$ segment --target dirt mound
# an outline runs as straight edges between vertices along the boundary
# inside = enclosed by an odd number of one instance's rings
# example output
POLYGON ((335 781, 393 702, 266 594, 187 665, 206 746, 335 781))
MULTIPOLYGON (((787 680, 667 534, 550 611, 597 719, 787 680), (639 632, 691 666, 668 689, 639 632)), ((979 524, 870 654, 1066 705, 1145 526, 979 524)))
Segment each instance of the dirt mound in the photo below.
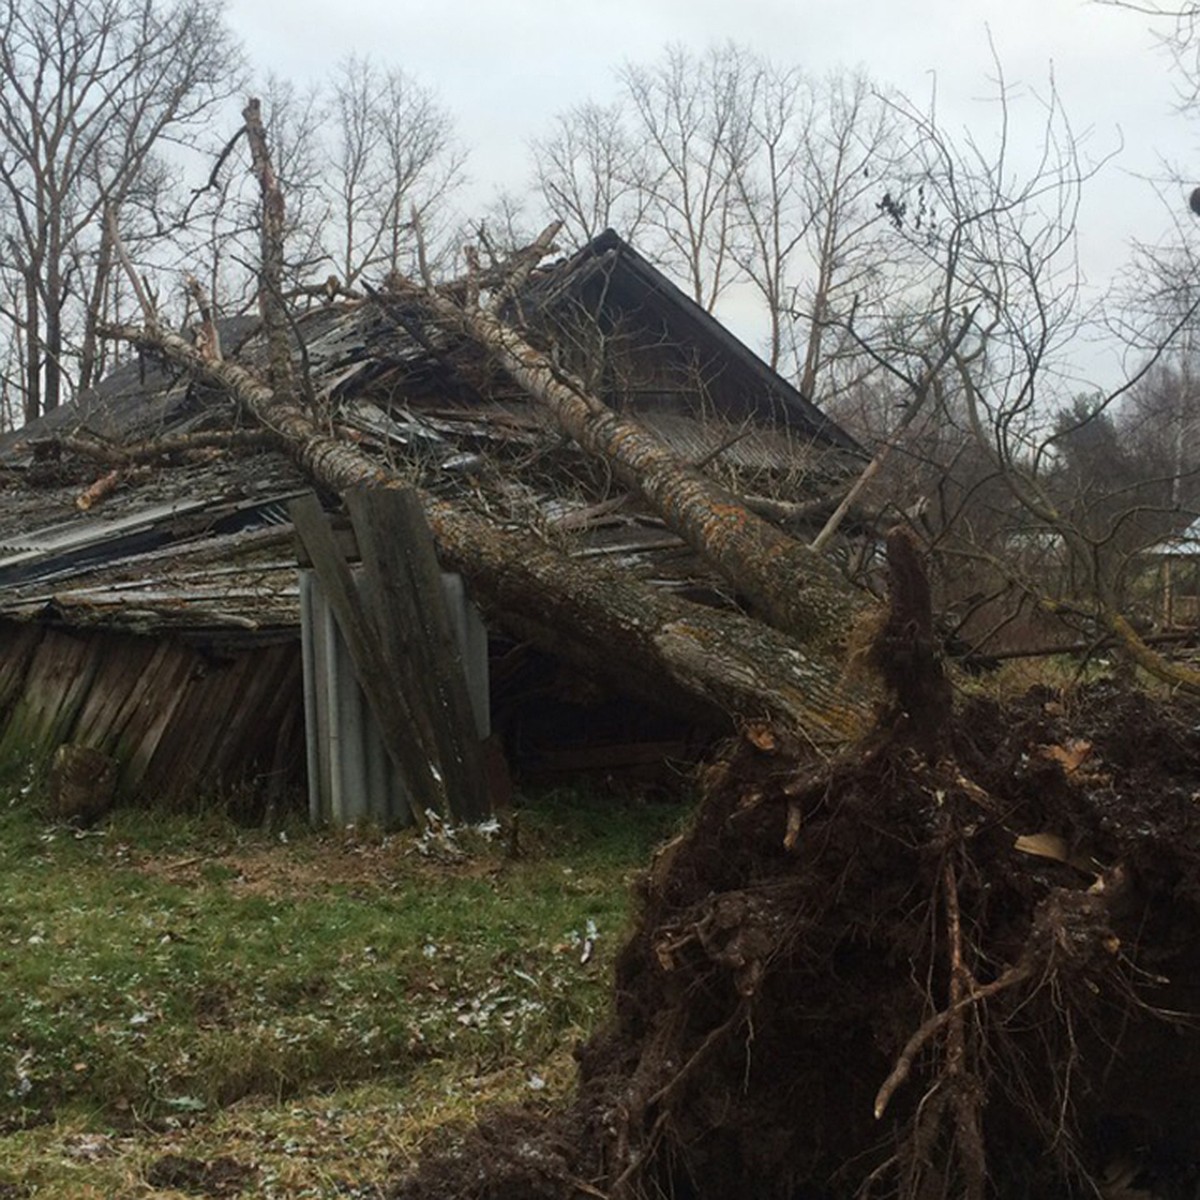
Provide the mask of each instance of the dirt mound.
POLYGON ((1200 1170, 1200 713, 1100 685, 1070 700, 1038 691, 1010 710, 976 701, 949 719, 917 614, 909 623, 890 621, 880 640, 909 648, 904 672, 934 672, 899 689, 874 738, 835 761, 813 765, 767 730, 755 729, 707 770, 703 798, 690 831, 663 850, 643 880, 639 924, 618 958, 613 1021, 581 1049, 579 1094, 570 1110, 545 1123, 502 1114, 451 1155, 429 1161, 396 1186, 395 1197, 567 1197, 828 1200, 856 1197, 1104 1197, 1109 1200, 1194 1197, 1200 1170))

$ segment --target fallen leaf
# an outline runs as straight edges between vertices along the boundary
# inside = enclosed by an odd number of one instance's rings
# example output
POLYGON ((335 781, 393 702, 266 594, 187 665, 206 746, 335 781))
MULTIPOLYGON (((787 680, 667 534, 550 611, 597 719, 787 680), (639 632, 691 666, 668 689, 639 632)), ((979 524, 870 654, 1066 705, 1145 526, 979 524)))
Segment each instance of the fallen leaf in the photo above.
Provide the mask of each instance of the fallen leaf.
POLYGON ((760 722, 751 722, 746 725, 744 730, 746 738, 758 749, 765 752, 774 752, 777 748, 777 742, 773 731, 770 726, 760 722))
POLYGON ((1041 753, 1047 758, 1058 763, 1068 775, 1075 773, 1090 758, 1093 748, 1092 743, 1083 739, 1071 739, 1063 744, 1043 747, 1041 753))
POLYGON ((1043 832, 1035 834, 1018 836, 1014 844, 1015 849, 1028 855, 1050 859, 1065 863, 1070 861, 1070 848, 1065 838, 1050 832, 1043 832))
POLYGON ((1098 867, 1094 859, 1085 854, 1073 849, 1065 837, 1048 831, 1035 834, 1018 836, 1014 841, 1014 848, 1023 853, 1064 863, 1085 874, 1097 875, 1098 867))

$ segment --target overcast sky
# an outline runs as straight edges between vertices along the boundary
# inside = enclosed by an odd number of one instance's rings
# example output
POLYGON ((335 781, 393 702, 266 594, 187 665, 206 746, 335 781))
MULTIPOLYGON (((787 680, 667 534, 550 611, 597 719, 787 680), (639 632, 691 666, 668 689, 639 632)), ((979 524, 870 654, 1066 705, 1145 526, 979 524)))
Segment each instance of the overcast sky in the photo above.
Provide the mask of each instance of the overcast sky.
MULTIPOLYGON (((398 65, 435 89, 456 118, 462 141, 470 149, 469 172, 481 198, 501 187, 521 191, 527 179, 527 141, 546 130, 549 116, 587 98, 608 99, 615 93, 614 70, 624 62, 652 62, 672 40, 697 49, 730 38, 816 75, 838 67, 862 67, 876 80, 924 101, 935 81, 944 126, 986 130, 993 119, 990 36, 1009 83, 1044 93, 1051 70, 1066 113, 1094 157, 1124 147, 1088 190, 1079 228, 1084 269, 1092 286, 1103 287, 1125 259, 1130 240, 1159 241, 1183 209, 1184 192, 1175 186, 1161 199, 1141 177, 1163 175, 1163 159, 1200 176, 1197 126, 1176 110, 1176 85, 1167 56, 1156 48, 1147 16, 1074 0, 457 0, 290 0, 284 17, 274 0, 228 0, 227 13, 259 72, 271 71, 303 83, 317 78, 350 53, 368 54, 383 63, 398 65)), ((1016 136, 1037 133, 1032 108, 1024 125, 1018 108, 1016 136)))

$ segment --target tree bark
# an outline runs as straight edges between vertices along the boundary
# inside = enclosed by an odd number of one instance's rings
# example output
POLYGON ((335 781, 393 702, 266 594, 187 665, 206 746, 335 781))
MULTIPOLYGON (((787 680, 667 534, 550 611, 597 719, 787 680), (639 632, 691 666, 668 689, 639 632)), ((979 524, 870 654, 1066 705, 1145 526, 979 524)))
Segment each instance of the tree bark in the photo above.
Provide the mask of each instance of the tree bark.
POLYGON ((100 314, 106 310, 105 298, 108 292, 113 262, 111 223, 107 219, 102 222, 96 268, 90 291, 81 348, 78 389, 81 394, 90 389, 103 373, 102 344, 97 336, 96 327, 100 314))
POLYGON ((57 408, 61 402, 62 384, 63 333, 62 324, 65 293, 62 265, 62 250, 56 239, 52 239, 46 267, 45 291, 46 295, 44 322, 45 327, 44 346, 44 388, 42 400, 42 410, 47 413, 57 408))
MULTIPOLYGON (((776 630, 739 614, 707 609, 670 596, 618 570, 573 560, 532 537, 504 530, 451 503, 423 494, 421 499, 444 566, 465 576, 474 599, 504 628, 622 690, 712 721, 767 720, 823 748, 839 744, 867 727, 872 701, 865 687, 847 682, 838 657, 820 648, 800 644, 776 630)), ((181 337, 163 329, 107 327, 105 332, 164 355, 206 381, 225 389, 279 441, 311 478, 338 495, 354 487, 405 486, 395 473, 353 447, 323 433, 298 405, 281 399, 255 376, 235 363, 207 360, 181 337)))
POLYGON ((262 119, 260 100, 251 98, 243 111, 246 133, 251 150, 253 171, 258 181, 261 195, 259 305, 268 344, 268 360, 271 385, 277 392, 290 398, 294 388, 290 339, 283 295, 285 204, 283 194, 272 164, 262 119))
POLYGON ((25 323, 25 391, 23 408, 25 423, 38 419, 42 412, 41 399, 41 371, 42 349, 40 326, 40 303, 36 276, 32 276, 27 270, 24 277, 25 323))
POLYGON ((462 308, 441 294, 413 287, 410 291, 440 319, 463 330, 476 340, 530 396, 549 410, 563 430, 589 452, 610 463, 623 483, 638 490, 670 527, 709 562, 770 624, 807 644, 831 648, 841 641, 861 600, 828 560, 751 511, 743 500, 679 460, 654 435, 636 422, 616 413, 488 310, 462 308))

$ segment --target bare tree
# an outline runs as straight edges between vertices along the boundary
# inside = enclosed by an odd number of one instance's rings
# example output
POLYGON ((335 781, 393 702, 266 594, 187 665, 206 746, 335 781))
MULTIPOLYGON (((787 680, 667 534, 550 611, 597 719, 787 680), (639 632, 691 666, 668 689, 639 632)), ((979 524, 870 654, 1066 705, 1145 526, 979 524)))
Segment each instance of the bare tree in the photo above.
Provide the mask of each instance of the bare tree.
POLYGON ((898 102, 912 148, 925 166, 906 191, 888 194, 885 205, 896 232, 921 254, 926 267, 907 292, 908 320, 856 321, 852 333, 906 391, 910 407, 932 403, 964 414, 975 445, 985 455, 981 480, 999 480, 1008 496, 1008 522, 984 539, 962 537, 966 527, 931 531, 936 547, 959 563, 970 561, 1018 596, 1079 624, 1100 639, 1114 638, 1136 663, 1177 684, 1200 689, 1200 674, 1162 660, 1135 631, 1127 615, 1142 550, 1161 532, 1172 502, 1170 469, 1158 477, 1141 469, 1120 441, 1115 417, 1124 399, 1146 380, 1200 311, 1194 299, 1157 327, 1135 372, 1116 388, 1079 399, 1069 368, 1069 349, 1100 316, 1084 303, 1074 254, 1079 196, 1104 160, 1088 162, 1051 88, 1040 101, 1036 153, 1014 162, 1016 103, 997 67, 1000 126, 994 137, 951 138, 932 113, 898 102))
POLYGON ((329 248, 344 285, 350 287, 378 248, 384 232, 374 217, 382 184, 379 159, 380 132, 374 117, 375 72, 370 63, 351 58, 344 62, 334 80, 329 104, 333 138, 328 185, 332 210, 338 213, 339 246, 329 248))
POLYGON ((427 237, 447 199, 461 181, 464 155, 454 139, 452 118, 433 93, 398 67, 382 68, 366 57, 352 56, 343 61, 325 86, 309 94, 299 106, 294 97, 267 98, 270 138, 279 159, 279 169, 296 216, 289 232, 289 259, 312 270, 319 261, 332 268, 341 289, 353 288, 363 275, 407 269, 415 249, 414 212, 427 237))
POLYGON ((822 82, 816 97, 816 118, 804 131, 805 159, 809 165, 803 181, 805 205, 812 216, 809 237, 812 274, 798 288, 793 302, 805 331, 800 387, 807 395, 831 394, 846 383, 821 386, 821 378, 838 355, 837 327, 857 307, 884 308, 907 276, 907 257, 889 235, 886 207, 880 203, 888 188, 907 171, 894 110, 886 97, 864 74, 837 74, 822 82))
POLYGON ((738 270, 731 254, 731 238, 737 218, 736 172, 746 148, 745 108, 741 98, 752 65, 747 52, 731 44, 712 48, 698 58, 679 46, 670 47, 655 66, 626 66, 620 76, 630 104, 633 137, 646 148, 646 175, 641 185, 646 195, 645 222, 660 244, 658 251, 664 262, 686 280, 686 288, 697 302, 711 311, 738 270))
POLYGON ((733 180, 742 230, 734 245, 734 258, 764 300, 769 320, 768 361, 773 368, 780 366, 795 288, 793 261, 803 254, 806 237, 816 224, 816 214, 805 201, 806 178, 812 167, 805 152, 806 132, 817 119, 814 87, 798 68, 779 69, 767 62, 760 62, 751 74, 751 86, 744 91, 746 138, 746 151, 734 161, 733 180))
POLYGON ((878 201, 897 172, 897 116, 862 73, 839 73, 819 81, 730 43, 697 55, 672 46, 656 64, 626 66, 620 75, 621 96, 609 106, 589 102, 557 116, 552 133, 532 143, 535 180, 548 216, 562 220, 573 241, 590 238, 609 225, 641 238, 642 247, 676 275, 696 301, 711 310, 734 280, 746 279, 761 299, 767 322, 766 357, 778 369, 792 350, 803 391, 813 393, 825 365, 847 349, 839 330, 855 303, 881 303, 882 290, 907 273, 894 270, 899 244, 878 201))
POLYGON ((389 272, 407 272, 415 263, 418 242, 414 219, 427 239, 431 237, 439 207, 461 182, 465 155, 454 139, 452 118, 433 93, 397 67, 383 73, 370 115, 377 137, 382 185, 376 200, 375 224, 380 233, 379 252, 372 258, 365 258, 360 269, 377 263, 389 272))
POLYGON ((235 86, 240 55, 223 24, 216 0, 33 0, 9 2, 0 17, 0 190, 10 214, 5 256, 20 286, 19 309, 4 313, 11 337, 19 335, 24 347, 23 407, 26 420, 57 406, 63 397, 73 336, 83 336, 96 315, 88 308, 103 291, 110 260, 95 234, 104 208, 129 206, 140 183, 160 169, 153 157, 169 143, 199 129, 207 113, 235 86))
POLYGON ((760 60, 753 74, 753 85, 742 92, 746 108, 743 152, 736 156, 734 178, 739 204, 738 236, 734 241, 736 261, 761 295, 769 318, 768 358, 778 368, 790 340, 798 342, 799 388, 814 397, 838 327, 856 303, 876 303, 894 265, 895 239, 887 237, 887 219, 878 202, 897 172, 896 116, 863 73, 838 73, 817 82, 798 71, 760 60))
POLYGON ((590 240, 609 227, 631 240, 637 237, 642 227, 650 194, 646 184, 652 176, 648 156, 632 134, 624 105, 619 101, 607 106, 589 100, 555 117, 551 134, 532 142, 536 185, 547 212, 563 222, 565 235, 576 244, 590 240))

